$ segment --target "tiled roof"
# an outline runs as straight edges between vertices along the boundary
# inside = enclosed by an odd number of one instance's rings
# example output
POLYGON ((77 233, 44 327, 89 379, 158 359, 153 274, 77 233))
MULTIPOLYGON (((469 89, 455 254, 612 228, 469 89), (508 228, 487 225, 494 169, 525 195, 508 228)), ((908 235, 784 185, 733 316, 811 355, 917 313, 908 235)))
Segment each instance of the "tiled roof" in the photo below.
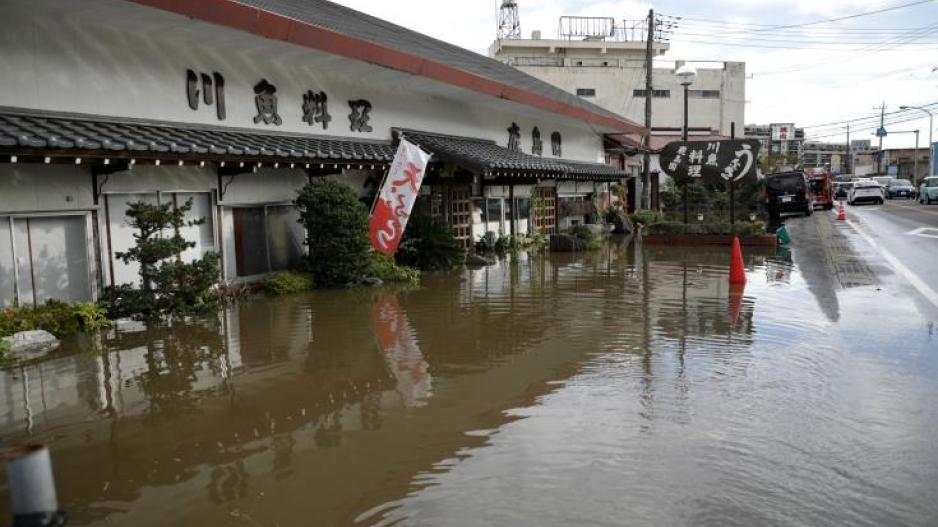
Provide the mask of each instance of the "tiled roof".
POLYGON ((537 156, 511 150, 497 145, 494 141, 409 130, 402 130, 404 137, 443 160, 458 163, 475 169, 509 176, 538 174, 565 179, 604 179, 613 180, 627 176, 624 172, 608 165, 537 156))
POLYGON ((94 153, 107 153, 114 157, 132 157, 232 159, 309 160, 388 162, 393 159, 394 151, 390 143, 385 142, 296 134, 274 133, 240 129, 71 114, 57 114, 35 111, 31 112, 0 108, 0 146, 12 151, 72 154, 85 152, 94 153))
POLYGON ((454 67, 460 70, 512 86, 600 115, 624 122, 624 117, 494 59, 408 29, 327 0, 238 0, 238 3, 315 26, 368 41, 376 44, 454 67))

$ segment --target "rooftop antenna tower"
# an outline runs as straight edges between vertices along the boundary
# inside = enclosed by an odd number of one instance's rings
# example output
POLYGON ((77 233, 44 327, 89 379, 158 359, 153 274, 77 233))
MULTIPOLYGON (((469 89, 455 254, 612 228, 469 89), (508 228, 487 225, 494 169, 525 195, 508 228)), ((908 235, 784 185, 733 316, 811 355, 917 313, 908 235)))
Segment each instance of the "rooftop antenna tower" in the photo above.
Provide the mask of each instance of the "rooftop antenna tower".
POLYGON ((521 39, 520 21, 517 0, 503 0, 499 11, 498 28, 498 39, 521 39))

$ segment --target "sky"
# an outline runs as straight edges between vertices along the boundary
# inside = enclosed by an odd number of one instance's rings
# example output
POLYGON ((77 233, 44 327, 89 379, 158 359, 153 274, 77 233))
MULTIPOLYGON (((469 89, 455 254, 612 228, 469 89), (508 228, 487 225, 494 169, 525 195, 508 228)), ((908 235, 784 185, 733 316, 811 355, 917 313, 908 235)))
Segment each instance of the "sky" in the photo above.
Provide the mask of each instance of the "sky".
MULTIPOLYGON (((618 19, 643 19, 651 8, 663 15, 682 18, 672 37, 670 50, 660 61, 663 68, 675 60, 700 61, 742 61, 746 63, 746 124, 793 123, 800 127, 830 123, 879 115, 878 106, 885 102, 886 112, 899 111, 899 106, 938 103, 938 0, 711 0, 704 2, 685 0, 634 1, 630 0, 518 0, 522 34, 528 38, 532 30, 539 29, 547 39, 555 36, 561 15, 604 16, 618 19), (890 8, 919 1, 917 5, 836 21, 828 20, 890 8)), ((461 0, 457 2, 422 0, 334 0, 341 4, 485 55, 495 36, 499 0, 461 0)), ((889 133, 920 129, 920 145, 927 145, 929 124, 926 113, 910 112, 887 117, 912 120, 887 126, 889 133)), ((807 135, 823 141, 844 142, 844 125, 807 128, 807 135)), ((885 148, 914 146, 914 134, 891 133, 884 141, 885 148)), ((853 131, 851 139, 875 139, 871 130, 853 131)))

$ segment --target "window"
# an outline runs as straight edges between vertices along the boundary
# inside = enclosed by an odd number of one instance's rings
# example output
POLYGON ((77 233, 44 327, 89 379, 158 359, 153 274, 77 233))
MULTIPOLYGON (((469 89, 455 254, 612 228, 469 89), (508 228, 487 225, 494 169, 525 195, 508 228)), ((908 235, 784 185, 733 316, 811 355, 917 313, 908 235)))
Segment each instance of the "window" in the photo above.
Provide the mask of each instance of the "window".
MULTIPOLYGON (((655 98, 670 98, 670 90, 664 89, 666 90, 653 90, 651 95, 655 98)), ((644 98, 646 94, 646 90, 642 89, 634 89, 633 92, 633 97, 637 97, 644 98)))
POLYGON ((576 88, 576 94, 581 97, 595 97, 597 91, 593 88, 576 88))
POLYGON ((298 222, 299 217, 297 209, 290 205, 270 205, 266 206, 233 208, 233 215, 235 238, 235 259, 237 276, 249 276, 290 269, 298 264, 303 254, 302 243, 303 239, 302 228, 298 222))
POLYGON ((489 198, 487 202, 486 221, 492 223, 500 223, 502 218, 502 200, 499 198, 489 198))
POLYGON ((720 90, 689 90, 688 93, 691 98, 714 99, 720 99, 720 90))

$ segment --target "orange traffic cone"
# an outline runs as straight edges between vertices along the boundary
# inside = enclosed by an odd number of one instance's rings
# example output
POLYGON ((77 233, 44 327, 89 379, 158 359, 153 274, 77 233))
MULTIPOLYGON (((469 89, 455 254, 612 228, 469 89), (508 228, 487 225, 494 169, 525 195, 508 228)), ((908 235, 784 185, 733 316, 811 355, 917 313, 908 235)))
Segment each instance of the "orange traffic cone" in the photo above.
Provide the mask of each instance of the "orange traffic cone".
POLYGON ((846 217, 844 205, 843 201, 841 200, 838 214, 836 220, 841 221, 845 221, 846 217))
POLYGON ((730 277, 729 279, 731 284, 744 284, 746 281, 744 265, 741 247, 738 237, 734 237, 733 241, 730 271, 730 277))

